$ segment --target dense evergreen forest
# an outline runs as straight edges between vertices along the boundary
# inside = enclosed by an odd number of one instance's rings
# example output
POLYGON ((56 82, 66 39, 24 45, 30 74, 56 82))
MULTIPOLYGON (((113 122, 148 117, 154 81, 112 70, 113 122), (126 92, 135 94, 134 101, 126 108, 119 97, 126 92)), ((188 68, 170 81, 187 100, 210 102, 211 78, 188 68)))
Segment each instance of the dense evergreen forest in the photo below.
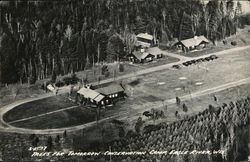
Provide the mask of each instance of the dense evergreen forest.
POLYGON ((46 78, 52 75, 62 75, 73 72, 83 70, 94 65, 95 63, 104 61, 109 62, 118 61, 133 50, 136 40, 136 34, 142 32, 146 32, 151 34, 163 44, 167 44, 174 39, 180 40, 198 35, 204 35, 212 41, 223 39, 228 36, 236 33, 238 27, 242 27, 250 22, 247 16, 242 16, 241 5, 239 1, 229 0, 210 0, 205 2, 201 0, 94 0, 63 0, 59 1, 48 1, 44 2, 40 1, 8 1, 0 2, 0 69, 0 83, 7 83, 28 82, 32 84, 38 80, 46 78))

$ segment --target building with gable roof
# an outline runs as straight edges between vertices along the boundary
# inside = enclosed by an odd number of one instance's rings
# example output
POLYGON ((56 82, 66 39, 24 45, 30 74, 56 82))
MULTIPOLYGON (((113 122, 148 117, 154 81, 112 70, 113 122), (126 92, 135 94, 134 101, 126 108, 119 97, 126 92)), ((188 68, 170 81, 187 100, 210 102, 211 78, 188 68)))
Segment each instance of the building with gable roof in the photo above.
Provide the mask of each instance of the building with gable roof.
POLYGON ((177 46, 177 48, 181 49, 185 52, 192 51, 190 50, 205 48, 206 46, 209 42, 209 41, 206 37, 202 36, 196 36, 193 38, 182 40, 176 43, 175 46, 177 46))
POLYGON ((89 86, 88 88, 84 87, 80 89, 77 93, 77 94, 81 96, 81 100, 89 101, 93 104, 98 105, 108 105, 113 103, 118 99, 122 98, 126 95, 125 93, 125 89, 119 84, 112 84, 110 85, 105 87, 101 87, 96 89, 91 89, 89 86))
POLYGON ((141 33, 136 36, 137 40, 137 46, 148 47, 150 47, 154 45, 154 40, 153 36, 147 33, 141 33))

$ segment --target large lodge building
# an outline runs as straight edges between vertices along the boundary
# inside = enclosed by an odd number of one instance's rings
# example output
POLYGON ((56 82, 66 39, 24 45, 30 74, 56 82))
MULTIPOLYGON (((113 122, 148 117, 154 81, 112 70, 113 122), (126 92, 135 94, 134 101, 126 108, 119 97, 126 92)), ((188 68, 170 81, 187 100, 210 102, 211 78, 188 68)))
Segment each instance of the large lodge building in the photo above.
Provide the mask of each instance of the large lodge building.
POLYGON ((100 106, 110 105, 114 103, 118 100, 125 97, 126 95, 125 93, 125 89, 119 84, 113 84, 106 87, 99 88, 95 89, 91 89, 90 87, 84 87, 80 89, 77 93, 77 95, 80 99, 80 103, 83 103, 84 101, 95 105, 100 106))

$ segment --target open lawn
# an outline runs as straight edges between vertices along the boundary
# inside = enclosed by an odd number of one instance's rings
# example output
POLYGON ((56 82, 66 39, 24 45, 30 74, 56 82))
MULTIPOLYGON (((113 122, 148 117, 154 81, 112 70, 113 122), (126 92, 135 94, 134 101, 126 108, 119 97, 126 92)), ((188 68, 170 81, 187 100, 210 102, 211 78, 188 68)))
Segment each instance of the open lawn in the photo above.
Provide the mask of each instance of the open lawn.
MULTIPOLYGON (((230 83, 237 83, 237 81, 250 77, 250 55, 247 49, 240 52, 234 52, 222 55, 217 59, 213 61, 200 63, 200 64, 183 67, 178 70, 171 68, 156 72, 132 77, 122 81, 125 86, 126 92, 129 97, 112 107, 108 107, 105 112, 101 111, 101 118, 104 118, 112 116, 119 116, 125 120, 133 121, 132 119, 136 120, 140 115, 141 117, 143 111, 149 110, 152 108, 157 108, 162 107, 164 111, 168 114, 167 119, 173 121, 177 119, 169 117, 176 111, 177 107, 170 108, 174 105, 164 102, 179 96, 192 96, 193 93, 206 90, 212 89, 219 86, 230 83)), ((87 117, 82 114, 82 110, 78 108, 73 108, 73 109, 51 114, 35 119, 12 123, 16 126, 32 128, 56 128, 82 124, 96 119, 94 114, 92 118, 90 113, 87 117)), ((72 103, 70 105, 66 105, 63 101, 60 100, 54 103, 45 102, 56 106, 48 106, 43 111, 43 107, 37 106, 40 103, 33 102, 34 107, 29 108, 29 105, 25 105, 27 109, 23 107, 24 112, 19 108, 15 108, 11 111, 23 112, 21 114, 8 112, 7 114, 15 114, 15 119, 9 115, 8 121, 11 121, 24 118, 41 113, 62 108, 70 107, 72 103), (57 105, 61 105, 62 107, 51 109, 49 107, 56 107, 57 105)), ((208 98, 205 94, 205 98, 197 96, 196 97, 201 100, 194 101, 196 100, 191 98, 186 103, 191 112, 196 113, 206 108, 210 103, 214 104, 210 95, 208 98), (202 106, 199 107, 200 103, 202 106)), ((223 94, 218 93, 219 102, 223 100, 223 96, 227 97, 236 93, 234 92, 223 94)), ((242 90, 249 90, 249 86, 242 88, 242 90)), ((179 108, 180 113, 182 113, 181 109, 179 108)), ((240 91, 235 94, 240 94, 240 91)))
POLYGON ((4 115, 4 120, 7 122, 9 122, 17 120, 34 116, 41 114, 47 113, 53 111, 76 105, 72 102, 71 102, 64 96, 52 96, 54 97, 49 97, 47 98, 34 101, 23 104, 16 107, 8 112, 4 115))
POLYGON ((60 128, 72 126, 74 126, 87 123, 90 122, 95 121, 95 116, 96 113, 85 108, 79 107, 77 107, 72 109, 63 111, 61 112, 51 114, 33 119, 27 120, 20 122, 14 123, 11 125, 18 127, 36 129, 43 129, 60 128))
MULTIPOLYGON (((207 109, 210 104, 216 107, 220 106, 224 103, 229 104, 229 102, 233 101, 233 102, 238 100, 239 99, 250 97, 250 84, 245 84, 238 86, 210 94, 194 98, 193 99, 191 95, 190 98, 186 100, 181 102, 182 104, 184 103, 188 106, 188 111, 184 112, 181 107, 177 106, 177 104, 172 104, 168 105, 168 108, 166 109, 163 107, 157 108, 164 111, 165 115, 165 117, 155 121, 155 125, 156 124, 163 122, 165 122, 169 123, 174 121, 179 120, 179 119, 175 117, 175 111, 178 111, 182 119, 185 116, 191 116, 196 114, 206 109, 207 109), (216 96, 218 101, 214 101, 214 96, 216 96)), ((145 121, 145 125, 149 124, 153 124, 154 122, 152 119, 149 119, 144 116, 142 116, 145 121)), ((135 115, 134 122, 135 123, 137 119, 137 118, 142 115, 140 113, 135 115)))
POLYGON ((4 106, 5 105, 9 104, 18 100, 20 100, 26 98, 36 97, 40 95, 45 93, 41 88, 40 90, 39 84, 29 86, 28 84, 18 85, 20 84, 11 84, 13 85, 4 86, 0 87, 0 107, 4 106))
POLYGON ((98 81, 98 77, 102 78, 100 79, 102 80, 110 78, 114 78, 119 76, 135 72, 139 70, 141 70, 145 68, 148 68, 165 64, 167 64, 179 61, 179 59, 173 57, 167 56, 163 57, 165 58, 158 59, 151 62, 146 63, 142 64, 136 63, 138 64, 132 64, 129 62, 121 62, 121 65, 122 63, 124 67, 124 71, 122 72, 119 71, 119 66, 118 62, 106 64, 104 65, 107 65, 110 73, 110 75, 106 77, 103 75, 101 75, 101 69, 102 65, 98 65, 89 70, 78 72, 76 73, 78 78, 82 79, 86 79, 87 77, 88 82, 93 82, 98 81))

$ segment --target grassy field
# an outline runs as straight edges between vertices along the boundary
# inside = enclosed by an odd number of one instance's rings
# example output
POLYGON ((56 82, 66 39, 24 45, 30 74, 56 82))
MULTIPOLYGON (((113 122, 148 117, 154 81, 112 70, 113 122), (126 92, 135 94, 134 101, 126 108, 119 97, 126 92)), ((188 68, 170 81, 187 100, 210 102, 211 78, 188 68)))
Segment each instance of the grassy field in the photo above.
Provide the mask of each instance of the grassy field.
POLYGON ((27 98, 37 97, 38 96, 45 93, 41 88, 40 90, 39 84, 29 86, 28 84, 18 85, 20 84, 13 84, 11 85, 0 87, 0 107, 4 106, 5 105, 9 104, 13 102, 27 98))
MULTIPOLYGON (((227 55, 220 56, 220 58, 211 62, 206 62, 199 64, 181 68, 182 69, 176 70, 171 68, 154 73, 147 74, 130 78, 122 81, 125 84, 126 92, 129 97, 125 100, 118 103, 113 107, 108 107, 106 113, 102 112, 102 118, 123 114, 127 114, 127 119, 129 120, 138 118, 141 114, 141 111, 149 110, 154 107, 159 107, 159 105, 165 106, 162 101, 174 98, 177 96, 189 95, 191 93, 204 90, 228 83, 236 81, 250 77, 250 57, 249 52, 246 50, 239 53, 235 52, 227 55)), ((23 126, 31 128, 41 127, 46 128, 56 128, 85 123, 83 122, 81 117, 77 117, 73 114, 82 114, 78 109, 73 109, 38 118, 34 120, 29 120, 14 124, 17 126, 23 126), (45 125, 44 121, 54 121, 45 125), (70 122, 63 122, 67 119, 70 122), (70 112, 74 110, 74 113, 70 112)), ((197 101, 191 99, 187 102, 187 106, 190 108, 190 112, 197 112, 207 107, 207 105, 212 103, 212 96, 203 98, 197 101), (199 103, 204 106, 197 109, 192 110, 193 107, 199 107, 199 103)), ((171 105, 167 105, 170 112, 165 113, 173 115, 177 107, 171 108, 171 105)), ((219 94, 218 98, 228 97, 228 95, 234 95, 234 92, 226 94, 219 94)), ((22 114, 27 114, 29 111, 33 113, 33 110, 29 109, 29 105, 25 105, 28 109, 22 114)), ((17 114, 15 119, 20 119, 24 116, 16 113, 10 113, 13 114, 17 114)), ((53 100, 49 103, 57 106, 59 101, 53 100)), ((249 86, 243 88, 243 90, 249 90, 249 86)), ((167 119, 176 120, 175 118, 169 118, 167 119)), ((43 108, 34 108, 38 110, 43 108)), ((13 109, 13 111, 17 111, 18 109, 13 109)), ((96 119, 92 118, 93 122, 96 119)), ((53 107, 52 105, 47 107, 53 107)), ((45 110, 51 110, 50 108, 45 110)), ((65 107, 68 107, 64 104, 65 107)))
POLYGON ((26 103, 18 106, 11 110, 7 113, 4 116, 4 120, 7 122, 9 122, 17 120, 34 116, 41 114, 47 113, 53 111, 76 105, 72 102, 71 102, 64 96, 53 96, 55 97, 50 97, 43 99, 38 100, 26 103))
POLYGON ((96 113, 85 108, 79 107, 74 108, 69 110, 66 110, 62 112, 55 113, 40 117, 34 118, 36 119, 26 120, 21 122, 13 123, 13 126, 25 128, 38 129, 43 129, 60 128, 74 126, 87 123, 90 122, 95 121, 95 116, 96 113))
POLYGON ((172 57, 168 56, 161 59, 155 60, 151 62, 142 64, 132 64, 129 62, 125 62, 121 63, 124 67, 124 71, 122 72, 121 73, 118 69, 119 65, 117 61, 117 63, 114 63, 106 64, 108 67, 110 74, 107 78, 103 75, 101 75, 101 65, 100 65, 88 70, 79 72, 76 73, 78 78, 82 79, 87 78, 88 82, 93 82, 98 81, 98 76, 100 76, 102 81, 104 79, 112 78, 130 73, 132 73, 142 69, 152 67, 175 62, 179 61, 179 59, 172 57))
MULTIPOLYGON (((118 63, 107 64, 110 74, 108 77, 103 76, 105 75, 100 75, 101 71, 101 67, 100 65, 84 71, 78 72, 76 72, 77 76, 79 79, 83 79, 87 78, 88 82, 93 82, 98 81, 98 76, 100 76, 101 80, 110 78, 114 78, 123 75, 130 73, 133 73, 139 70, 141 70, 147 68, 161 65, 179 61, 177 58, 174 58, 169 56, 158 60, 143 64, 131 64, 127 62, 123 62, 124 68, 124 72, 119 72, 118 67, 118 63)), ((22 84, 14 84, 0 87, 0 107, 14 102, 20 100, 28 98, 36 97, 40 95, 46 93, 41 89, 41 85, 42 85, 44 81, 48 81, 51 79, 47 78, 49 79, 41 80, 37 81, 35 85, 22 84)), ((57 76, 57 79, 60 79, 66 76, 70 76, 70 73, 69 75, 59 76, 57 76)))
MULTIPOLYGON (((216 107, 220 106, 224 103, 228 104, 229 102, 248 97, 250 97, 250 84, 245 84, 238 86, 224 90, 208 95, 200 96, 202 97, 192 98, 190 95, 190 99, 181 102, 186 104, 188 108, 188 112, 184 112, 181 107, 180 107, 175 104, 168 105, 167 109, 162 108, 164 107, 159 108, 159 109, 164 111, 165 115, 165 117, 155 121, 155 122, 151 119, 149 119, 144 116, 142 116, 144 121, 145 121, 145 125, 150 124, 158 124, 163 122, 170 123, 179 119, 175 117, 175 111, 178 111, 182 119, 185 116, 191 116, 196 114, 206 109, 207 109, 210 104, 216 107), (213 95, 217 97, 217 101, 214 101, 213 95)), ((138 118, 141 114, 137 114, 138 118)), ((137 120, 132 121, 135 123, 136 121, 137 120)))

